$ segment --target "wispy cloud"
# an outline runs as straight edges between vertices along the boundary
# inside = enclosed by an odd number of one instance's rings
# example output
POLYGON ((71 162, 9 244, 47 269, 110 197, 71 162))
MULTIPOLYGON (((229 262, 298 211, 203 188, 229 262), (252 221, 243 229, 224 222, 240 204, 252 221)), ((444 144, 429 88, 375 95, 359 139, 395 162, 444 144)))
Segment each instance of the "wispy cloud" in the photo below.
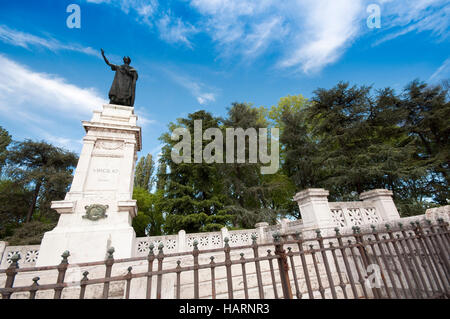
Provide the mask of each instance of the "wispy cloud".
POLYGON ((18 63, 3 55, 0 55, 0 107, 2 118, 8 118, 16 123, 23 123, 27 130, 32 131, 35 137, 47 140, 59 146, 63 146, 69 150, 79 151, 81 145, 78 140, 65 136, 65 131, 61 131, 61 122, 65 119, 72 121, 90 118, 94 109, 100 109, 102 105, 107 103, 94 88, 81 88, 68 82, 64 79, 54 75, 36 72, 23 65, 18 63))
POLYGON ((188 90, 196 99, 200 105, 205 105, 216 100, 216 95, 215 91, 218 90, 209 87, 204 84, 200 81, 191 77, 191 76, 170 70, 166 68, 161 70, 172 79, 174 82, 188 90))
POLYGON ((450 57, 443 62, 443 63, 430 77, 428 81, 430 82, 434 82, 450 78, 450 57))
POLYGON ((190 48, 195 49, 195 35, 202 33, 209 35, 215 47, 218 57, 228 59, 239 58, 250 62, 265 54, 275 58, 274 64, 279 68, 296 70, 306 73, 314 73, 337 61, 356 40, 368 34, 375 36, 374 45, 389 41, 411 32, 420 32, 429 31, 438 40, 445 40, 450 33, 449 28, 450 3, 446 0, 379 0, 375 2, 381 5, 382 28, 372 33, 365 24, 368 14, 365 9, 375 1, 370 0, 294 0, 290 1, 268 0, 185 0, 178 3, 176 7, 182 7, 183 16, 175 15, 175 7, 171 3, 154 0, 85 0, 96 3, 106 3, 121 8, 124 12, 136 14, 138 21, 148 23, 153 31, 157 31, 161 39, 169 43, 180 43, 190 48))
POLYGON ((17 109, 22 111, 34 109, 39 110, 43 113, 48 110, 51 113, 56 113, 60 116, 73 117, 75 116, 80 118, 87 115, 91 115, 93 109, 98 109, 103 104, 108 102, 100 97, 99 93, 93 88, 81 88, 69 83, 64 79, 54 75, 35 72, 3 55, 0 55, 0 92, 0 102, 3 108, 7 108, 12 111, 17 109))
POLYGON ((169 43, 182 43, 192 49, 192 44, 188 39, 191 35, 198 32, 195 27, 185 22, 179 17, 174 17, 169 13, 165 13, 157 22, 157 26, 161 39, 169 43))
POLYGON ((362 16, 363 8, 362 1, 358 0, 341 0, 337 1, 317 0, 309 0, 301 2, 299 9, 302 13, 300 18, 303 22, 297 26, 298 30, 293 42, 289 45, 291 49, 292 53, 287 53, 278 64, 282 67, 298 67, 305 73, 315 72, 319 71, 328 65, 337 61, 346 49, 359 34, 360 22, 362 16))
POLYGON ((375 46, 394 39, 412 32, 420 32, 429 31, 436 39, 441 41, 447 39, 450 34, 450 3, 446 0, 405 0, 401 1, 387 0, 381 0, 382 8, 382 27, 381 31, 382 37, 374 43, 375 46))
POLYGON ((72 51, 83 53, 89 55, 100 57, 99 52, 90 47, 84 47, 79 45, 73 44, 66 44, 52 38, 45 38, 41 37, 28 33, 12 29, 4 25, 0 25, 0 41, 16 46, 22 47, 28 49, 32 47, 42 47, 49 50, 54 52, 63 50, 72 51))

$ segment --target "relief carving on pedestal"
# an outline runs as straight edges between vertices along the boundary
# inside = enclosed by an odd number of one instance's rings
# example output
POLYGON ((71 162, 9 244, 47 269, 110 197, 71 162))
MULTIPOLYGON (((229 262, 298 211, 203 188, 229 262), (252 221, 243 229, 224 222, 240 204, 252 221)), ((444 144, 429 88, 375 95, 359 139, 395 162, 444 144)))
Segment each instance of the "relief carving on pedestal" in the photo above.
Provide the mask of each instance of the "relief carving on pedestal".
POLYGON ((108 205, 92 204, 94 205, 85 206, 86 211, 86 215, 82 216, 82 218, 87 219, 94 221, 107 217, 106 210, 107 210, 109 206, 108 205))
POLYGON ((95 145, 95 149, 112 150, 119 150, 123 149, 124 143, 123 141, 113 141, 101 140, 97 140, 96 144, 95 145))

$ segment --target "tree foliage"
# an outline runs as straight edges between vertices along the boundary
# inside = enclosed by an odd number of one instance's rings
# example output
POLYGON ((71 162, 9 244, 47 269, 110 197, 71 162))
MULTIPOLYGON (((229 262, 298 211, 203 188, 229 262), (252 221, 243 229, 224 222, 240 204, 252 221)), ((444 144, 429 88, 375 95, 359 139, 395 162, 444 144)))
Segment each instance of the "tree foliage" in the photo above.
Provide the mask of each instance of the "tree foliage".
POLYGON ((52 217, 52 212, 50 209, 51 201, 63 199, 73 178, 72 174, 77 162, 77 156, 73 153, 54 146, 45 142, 35 142, 30 140, 26 140, 22 142, 14 142, 8 151, 7 156, 7 175, 13 181, 32 191, 31 200, 28 207, 25 222, 30 222, 36 210, 39 211, 40 216, 52 217))
POLYGON ((134 186, 143 188, 149 191, 151 191, 155 182, 155 179, 153 175, 155 168, 155 164, 153 158, 151 154, 147 154, 147 156, 141 158, 136 166, 135 173, 134 186))

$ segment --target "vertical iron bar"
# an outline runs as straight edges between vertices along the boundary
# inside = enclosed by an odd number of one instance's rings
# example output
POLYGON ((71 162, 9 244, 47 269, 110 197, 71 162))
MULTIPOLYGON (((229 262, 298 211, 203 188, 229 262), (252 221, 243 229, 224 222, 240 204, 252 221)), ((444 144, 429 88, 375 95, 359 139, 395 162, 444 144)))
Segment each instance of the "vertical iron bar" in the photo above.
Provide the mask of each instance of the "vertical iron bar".
POLYGON ((87 277, 89 273, 90 272, 86 271, 83 273, 83 277, 80 282, 80 295, 79 299, 84 299, 85 297, 85 292, 88 280, 88 277, 87 277))
MULTIPOLYGON (((365 281, 360 270, 358 260, 356 255, 354 252, 354 245, 353 245, 351 240, 348 240, 348 245, 350 252, 351 255, 353 259, 355 267, 356 268, 359 280, 359 282, 363 291, 365 298, 369 298, 365 285, 365 281)), ((358 243, 355 243, 355 245, 358 245, 358 243)))
POLYGON ((272 282, 274 293, 274 295, 275 299, 279 299, 277 289, 276 282, 273 265, 272 256, 274 255, 271 255, 271 249, 267 250, 267 255, 269 258, 268 260, 270 268, 272 282))
POLYGON ((39 277, 35 277, 32 279, 33 283, 30 288, 30 292, 29 299, 35 299, 37 290, 38 290, 39 285, 38 282, 40 279, 39 277))
POLYGON ((147 282, 146 299, 150 299, 151 298, 152 282, 152 274, 151 274, 153 270, 153 263, 155 259, 155 256, 153 251, 154 247, 153 243, 152 242, 149 246, 149 253, 147 257, 148 265, 148 269, 147 282))
MULTIPOLYGON (((411 245, 411 241, 413 239, 407 236, 406 231, 405 231, 402 224, 399 224, 403 238, 404 243, 408 249, 410 257, 413 263, 415 270, 416 271, 412 270, 413 274, 417 273, 421 283, 422 284, 424 293, 428 296, 429 296, 433 295, 429 292, 427 285, 427 283, 423 275, 421 267, 422 268, 424 268, 420 258, 418 261, 418 257, 415 253, 414 247, 411 245)), ((406 251, 405 248, 404 251, 406 251)))
POLYGON ((448 279, 447 274, 444 269, 444 267, 440 268, 439 266, 443 263, 437 252, 437 247, 433 245, 433 243, 430 237, 429 231, 427 231, 427 234, 424 234, 423 229, 422 229, 419 224, 419 228, 424 242, 429 252, 430 258, 435 268, 439 278, 440 278, 442 285, 443 288, 446 294, 449 294, 447 286, 448 279), (444 274, 442 274, 442 271, 444 271, 444 274), (434 253, 435 250, 436 253, 434 253), (434 247, 434 251, 433 250, 434 247))
POLYGON ((264 299, 264 295, 263 284, 261 276, 261 271, 259 257, 258 246, 256 242, 256 236, 252 234, 252 246, 255 262, 255 267, 258 285, 259 295, 260 299, 264 299))
POLYGON ((132 272, 131 274, 132 268, 131 266, 127 268, 128 272, 126 276, 126 283, 127 281, 126 288, 126 292, 125 299, 129 299, 130 295, 131 282, 132 276, 132 272))
POLYGON ((332 278, 331 272, 326 254, 326 252, 323 243, 323 239, 320 233, 320 230, 316 230, 317 238, 317 239, 319 243, 319 247, 321 251, 322 259, 324 263, 327 276, 332 296, 333 299, 337 299, 337 296, 335 288, 333 279, 332 278))
MULTIPOLYGON (((374 225, 371 225, 375 239, 378 247, 381 254, 381 258, 385 266, 391 284, 394 291, 394 293, 397 299, 401 299, 400 294, 398 290, 397 285, 394 279, 395 279, 392 273, 392 271, 387 260, 383 245, 382 246, 382 241, 381 241, 374 225)), ((387 285, 386 289, 390 288, 387 285)))
MULTIPOLYGON (((357 243, 358 243, 357 249, 359 252, 363 265, 364 272, 365 272, 367 276, 367 270, 370 264, 371 264, 369 256, 365 248, 365 244, 362 236, 360 231, 360 227, 355 225, 354 230, 354 238, 355 238, 357 243)), ((371 287, 373 294, 376 299, 380 299, 381 298, 381 294, 380 289, 376 287, 371 287)))
POLYGON ((181 265, 180 267, 181 262, 179 259, 177 262, 176 272, 177 274, 176 295, 176 299, 180 299, 181 281, 181 265))
POLYGON ((198 241, 196 240, 194 240, 193 245, 194 246, 193 251, 194 269, 194 297, 195 299, 199 299, 199 267, 198 258, 199 254, 198 245, 198 241))
MULTIPOLYGON (((19 259, 21 258, 19 254, 14 254, 11 258, 11 263, 9 267, 7 268, 6 273, 7 278, 6 279, 5 288, 12 288, 17 274, 17 269, 19 268, 18 263, 19 259)), ((10 297, 12 293, 10 292, 3 292, 2 295, 2 299, 10 299, 10 297)))
MULTIPOLYGON (((383 265, 378 255, 377 254, 376 249, 374 246, 375 243, 373 242, 371 238, 368 238, 368 243, 371 248, 372 252, 373 252, 374 258, 378 266, 380 271, 380 275, 385 289, 387 298, 391 299, 391 294, 385 277, 383 269, 383 265)), ((381 291, 380 294, 381 296, 381 291)))
MULTIPOLYGON (((105 278, 105 279, 109 279, 111 276, 112 271, 112 267, 114 263, 114 259, 113 254, 115 250, 112 246, 111 248, 109 248, 107 252, 108 254, 108 256, 105 262, 106 267, 105 278)), ((110 282, 109 281, 105 281, 103 289, 103 299, 108 299, 109 293, 110 282)))
POLYGON ((322 283, 320 275, 320 271, 319 271, 316 258, 314 249, 314 245, 310 244, 309 247, 310 247, 310 251, 312 258, 315 270, 316 276, 318 281, 319 291, 322 297, 322 299, 325 299, 324 289, 322 283))
POLYGON ((215 280, 215 267, 214 256, 212 256, 210 257, 211 261, 210 263, 211 267, 211 274, 212 292, 212 299, 216 299, 216 295, 215 280))
POLYGON ((338 274, 339 280, 339 286, 340 286, 343 293, 345 299, 348 299, 348 296, 346 290, 346 284, 344 283, 340 268, 333 243, 334 242, 329 242, 330 249, 332 254, 334 263, 336 267, 336 270, 338 274))
POLYGON ((230 247, 228 243, 229 239, 227 237, 223 239, 225 243, 224 249, 225 257, 225 264, 227 276, 228 295, 229 299, 233 299, 233 292, 232 277, 231 266, 232 264, 230 256, 230 247))
POLYGON ((312 289, 309 273, 307 266, 305 254, 305 252, 303 248, 303 240, 300 233, 296 233, 295 236, 297 243, 302 266, 304 274, 304 276, 308 292, 309 297, 310 299, 314 299, 314 295, 312 289))
POLYGON ((280 276, 284 299, 293 299, 290 283, 289 276, 289 268, 285 251, 283 248, 283 244, 279 234, 274 236, 275 246, 275 253, 278 257, 278 265, 280 276))
MULTIPOLYGON (((422 255, 417 242, 415 233, 410 232, 409 234, 409 238, 411 241, 413 245, 418 258, 421 262, 421 265, 427 278, 429 285, 431 289, 431 295, 435 294, 435 293, 439 292, 439 286, 436 290, 435 287, 436 283, 434 282, 433 277, 430 270, 426 260, 422 255)), ((414 228, 414 223, 412 223, 412 224, 414 228)))
POLYGON ((244 257, 244 253, 242 253, 240 254, 241 258, 240 259, 242 267, 242 272, 244 288, 245 299, 248 299, 249 297, 248 292, 247 279, 245 266, 245 262, 246 262, 244 257))
MULTIPOLYGON (((65 251, 61 256, 63 258, 57 269, 58 271, 57 283, 58 285, 62 285, 64 283, 65 275, 68 265, 68 258, 70 255, 69 251, 65 251)), ((63 287, 57 287, 56 289, 55 287, 54 299, 61 299, 61 298, 63 287)))
POLYGON ((296 291, 296 295, 297 299, 301 299, 302 298, 302 294, 299 288, 298 280, 295 267, 292 249, 291 247, 288 247, 288 255, 290 260, 293 277, 296 291))
POLYGON ((428 221, 430 226, 430 228, 432 235, 429 235, 429 230, 427 233, 429 236, 430 241, 435 247, 436 254, 438 255, 439 263, 446 276, 447 280, 448 283, 449 279, 448 272, 450 270, 450 266, 448 261, 449 257, 447 253, 448 253, 448 249, 445 246, 441 240, 440 236, 435 230, 432 226, 430 221, 428 221))
MULTIPOLYGON (((161 272, 163 269, 163 262, 164 258, 163 247, 164 247, 163 243, 160 243, 158 247, 159 252, 157 256, 158 262, 158 272, 161 272)), ((157 278, 157 288, 156 297, 157 299, 161 299, 162 279, 162 274, 160 273, 158 273, 157 278)))
POLYGON ((339 232, 339 228, 335 228, 336 236, 344 263, 350 282, 351 289, 353 294, 356 299, 359 297, 356 289, 355 282, 353 277, 352 270, 349 263, 348 258, 345 251, 346 247, 344 245, 342 240, 342 236, 339 232))
MULTIPOLYGON (((416 238, 418 243, 421 248, 424 255, 426 261, 427 261, 430 271, 432 275, 438 291, 440 293, 444 292, 443 291, 436 273, 433 266, 433 263, 427 252, 424 242, 423 232, 421 231, 420 224, 418 221, 415 225, 414 231, 416 234, 416 238)), ((429 254, 432 254, 431 250, 429 254)))
MULTIPOLYGON (((417 298, 413 284, 408 273, 408 270, 403 259, 403 257, 397 245, 397 241, 398 241, 393 235, 393 233, 387 223, 386 225, 387 231, 390 239, 391 239, 395 254, 397 255, 405 280, 406 278, 406 283, 411 293, 412 298, 417 298)), ((406 292, 405 290, 405 294, 406 296, 406 292)))
POLYGON ((401 277, 401 273, 397 266, 397 264, 391 249, 389 240, 388 240, 386 235, 383 235, 382 237, 384 241, 390 257, 391 257, 394 268, 394 272, 397 276, 399 280, 402 291, 407 299, 409 297, 407 293, 406 294, 406 289, 404 285, 403 281, 401 277))

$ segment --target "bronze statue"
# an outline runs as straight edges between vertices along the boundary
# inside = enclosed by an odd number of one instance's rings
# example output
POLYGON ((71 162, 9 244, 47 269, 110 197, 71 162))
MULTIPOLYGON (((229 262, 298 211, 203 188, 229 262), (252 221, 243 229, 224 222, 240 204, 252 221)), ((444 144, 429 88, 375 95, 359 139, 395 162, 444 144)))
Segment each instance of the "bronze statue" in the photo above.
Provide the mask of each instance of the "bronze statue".
POLYGON ((131 60, 128 56, 123 58, 124 64, 120 66, 118 65, 111 64, 105 56, 103 48, 101 50, 102 55, 107 65, 110 66, 113 71, 115 71, 115 76, 111 88, 109 92, 110 104, 122 105, 127 106, 133 107, 135 99, 135 92, 136 82, 138 78, 137 70, 130 66, 131 60))

